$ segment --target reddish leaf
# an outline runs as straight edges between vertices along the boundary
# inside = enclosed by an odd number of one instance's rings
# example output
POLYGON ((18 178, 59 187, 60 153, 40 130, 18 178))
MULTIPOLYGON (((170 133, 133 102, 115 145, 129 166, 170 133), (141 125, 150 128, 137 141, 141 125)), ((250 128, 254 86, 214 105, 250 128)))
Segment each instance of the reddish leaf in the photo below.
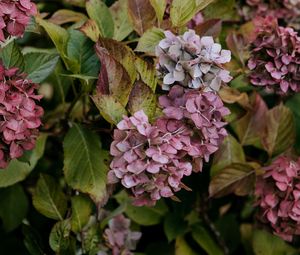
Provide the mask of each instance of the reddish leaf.
POLYGON ((247 50, 247 44, 245 41, 243 36, 234 32, 232 32, 227 36, 226 40, 227 46, 231 51, 235 58, 244 66, 247 59, 249 59, 249 53, 247 50))
POLYGON ((201 36, 209 36, 218 37, 222 29, 222 20, 218 19, 211 19, 202 23, 195 27, 195 32, 201 36))

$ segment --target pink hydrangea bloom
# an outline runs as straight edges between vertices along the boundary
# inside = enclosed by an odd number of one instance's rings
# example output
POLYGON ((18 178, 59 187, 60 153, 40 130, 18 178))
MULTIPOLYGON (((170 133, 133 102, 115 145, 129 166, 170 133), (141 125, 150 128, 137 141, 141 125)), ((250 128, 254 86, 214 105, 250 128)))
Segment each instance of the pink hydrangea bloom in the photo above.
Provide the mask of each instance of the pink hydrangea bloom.
POLYGON ((34 148, 36 139, 38 135, 38 129, 41 124, 41 117, 43 114, 43 109, 36 104, 42 97, 36 94, 37 85, 26 79, 25 74, 20 74, 17 68, 7 69, 0 63, 0 132, 1 136, 0 149, 0 168, 5 168, 7 165, 10 159, 21 157, 24 150, 30 150, 34 148))
POLYGON ((280 27, 275 19, 269 16, 268 18, 262 19, 257 18, 255 22, 257 27, 256 31, 258 35, 252 45, 251 56, 248 63, 248 66, 251 71, 250 76, 250 80, 253 85, 266 87, 266 88, 278 93, 287 93, 288 91, 292 91, 296 92, 300 91, 300 78, 299 74, 300 54, 300 39, 295 31, 291 28, 280 27))
POLYGON ((296 161, 295 161, 288 157, 284 156, 280 156, 275 160, 273 161, 271 165, 265 168, 265 173, 257 178, 256 189, 257 205, 259 208, 258 216, 261 221, 271 226, 275 234, 288 241, 292 241, 294 235, 300 235, 300 183, 299 179, 300 171, 300 158, 296 161))
POLYGON ((37 14, 37 9, 35 4, 29 0, 1 0, 0 17, 0 42, 5 40, 8 36, 13 36, 20 37, 24 34, 25 28, 28 24, 30 20, 30 16, 37 14))
POLYGON ((157 70, 159 75, 163 80, 163 89, 168 90, 175 84, 179 84, 182 86, 196 89, 201 88, 207 91, 218 91, 222 82, 229 82, 232 78, 227 70, 224 69, 223 64, 228 63, 231 58, 231 52, 228 50, 223 50, 220 44, 214 42, 213 38, 209 36, 200 37, 196 35, 194 30, 189 30, 181 36, 177 36, 169 31, 165 31, 166 38, 160 41, 159 45, 156 48, 156 54, 158 58, 157 70))
MULTIPOLYGON (((137 243, 141 237, 142 233, 130 230, 130 220, 125 217, 121 214, 111 219, 108 224, 108 228, 106 228, 104 232, 104 236, 106 241, 106 245, 111 251, 113 255, 118 255, 122 254, 127 255, 134 255, 131 251, 135 249, 137 243)), ((100 254, 107 254, 105 251, 100 254)))

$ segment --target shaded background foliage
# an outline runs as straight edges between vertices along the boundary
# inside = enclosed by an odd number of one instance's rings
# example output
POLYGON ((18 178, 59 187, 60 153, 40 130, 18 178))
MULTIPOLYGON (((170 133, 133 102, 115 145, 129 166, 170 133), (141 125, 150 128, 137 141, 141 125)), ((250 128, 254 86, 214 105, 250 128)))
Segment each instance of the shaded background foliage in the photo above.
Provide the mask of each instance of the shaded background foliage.
POLYGON ((165 18, 163 1, 147 0, 121 0, 115 1, 85 0, 36 1, 40 14, 31 20, 23 39, 10 39, 2 46, 1 59, 6 67, 16 66, 28 74, 28 78, 40 84, 40 93, 44 95, 42 105, 45 111, 41 133, 34 150, 25 154, 21 159, 12 161, 8 168, 0 171, 0 254, 77 254, 97 254, 108 220, 119 213, 123 213, 132 220, 132 228, 143 233, 135 254, 174 254, 179 255, 208 254, 212 255, 225 254, 299 254, 299 240, 295 239, 291 245, 263 229, 256 221, 253 194, 255 176, 261 172, 261 166, 269 164, 272 158, 284 152, 294 155, 300 152, 300 95, 296 94, 283 98, 252 87, 247 79, 248 71, 245 64, 249 58, 249 42, 253 24, 245 21, 239 16, 239 5, 243 1, 225 0, 206 1, 175 0, 169 14, 170 18, 165 18), (219 94, 232 113, 226 118, 229 134, 209 164, 205 164, 202 173, 185 178, 184 182, 192 191, 181 191, 176 195, 180 201, 160 200, 155 207, 134 207, 125 191, 120 187, 106 186, 106 176, 110 162, 109 149, 113 127, 126 115, 143 109, 151 119, 161 114, 156 104, 161 91, 154 66, 154 48, 164 36, 163 30, 172 28, 174 32, 183 33, 186 24, 198 11, 202 11, 205 21, 194 28, 198 34, 212 36, 233 53, 233 59, 226 67, 234 78, 219 94), (103 217, 104 208, 111 213, 103 217))

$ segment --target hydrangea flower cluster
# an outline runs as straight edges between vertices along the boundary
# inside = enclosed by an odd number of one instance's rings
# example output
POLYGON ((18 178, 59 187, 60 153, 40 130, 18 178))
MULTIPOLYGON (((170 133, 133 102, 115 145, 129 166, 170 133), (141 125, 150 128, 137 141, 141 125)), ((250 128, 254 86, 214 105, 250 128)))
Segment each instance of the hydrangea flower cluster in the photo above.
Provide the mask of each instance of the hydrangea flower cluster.
POLYGON ((5 168, 7 165, 10 159, 21 157, 24 150, 30 150, 34 148, 36 139, 38 135, 38 129, 41 124, 41 117, 43 114, 43 109, 35 103, 41 99, 42 96, 36 94, 37 84, 35 84, 25 78, 25 74, 20 74, 17 68, 7 69, 0 63, 0 138, 0 168, 5 168))
POLYGON ((20 37, 24 34, 25 28, 28 24, 30 20, 30 16, 37 14, 37 9, 35 4, 29 0, 1 0, 0 17, 0 42, 5 40, 8 36, 15 36, 20 37))
POLYGON ((261 17, 272 16, 281 20, 285 21, 286 24, 292 25, 296 25, 297 21, 299 22, 300 18, 300 2, 297 0, 247 0, 241 11, 246 20, 251 20, 257 17, 261 17))
MULTIPOLYGON (((108 254, 117 255, 123 254, 126 255, 133 255, 132 250, 135 250, 137 242, 138 242, 142 235, 142 233, 130 230, 130 220, 125 217, 121 214, 111 219, 108 224, 108 228, 105 229, 104 233, 104 237, 106 241, 106 245, 112 253, 108 254)), ((104 251, 100 251, 97 255, 107 255, 108 253, 104 251)))
POLYGON ((268 89, 278 93, 286 93, 290 90, 296 92, 300 91, 300 78, 299 74, 300 54, 300 39, 295 31, 291 28, 285 28, 278 25, 277 20, 269 16, 263 19, 256 18, 256 27, 257 36, 252 45, 251 56, 248 63, 248 66, 251 71, 250 76, 250 80, 253 85, 266 87, 268 89))
POLYGON ((217 43, 215 43, 213 38, 209 36, 205 36, 201 38, 197 35, 194 30, 189 30, 181 36, 177 36, 169 31, 165 31, 166 38, 160 41, 159 45, 156 48, 156 54, 159 59, 157 66, 159 76, 163 78, 163 89, 168 90, 175 84, 179 84, 182 86, 196 89, 200 88, 206 91, 218 91, 222 82, 229 82, 232 78, 227 70, 224 69, 223 65, 231 60, 231 52, 228 50, 222 50, 221 45, 217 43))
POLYGON ((257 204, 259 208, 259 217, 262 222, 269 224, 272 228, 275 234, 288 241, 292 241, 294 235, 300 235, 300 182, 299 178, 300 172, 300 158, 296 161, 295 161, 288 157, 284 156, 280 156, 275 160, 274 160, 270 166, 265 168, 265 173, 257 179, 256 190, 257 204))
POLYGON ((164 112, 165 116, 157 119, 153 125, 150 124, 147 117, 142 110, 130 117, 126 117, 118 124, 114 134, 114 140, 111 146, 110 154, 115 157, 111 163, 111 169, 108 175, 109 183, 116 183, 121 180, 122 185, 131 190, 134 200, 134 205, 153 205, 162 197, 171 197, 182 188, 186 188, 181 180, 185 176, 191 175, 192 171, 202 171, 203 158, 207 162, 211 154, 217 150, 227 133, 224 127, 226 123, 221 120, 225 115, 229 114, 229 110, 224 106, 220 98, 213 92, 204 92, 185 89, 180 86, 173 86, 168 95, 161 96, 159 100, 164 112))

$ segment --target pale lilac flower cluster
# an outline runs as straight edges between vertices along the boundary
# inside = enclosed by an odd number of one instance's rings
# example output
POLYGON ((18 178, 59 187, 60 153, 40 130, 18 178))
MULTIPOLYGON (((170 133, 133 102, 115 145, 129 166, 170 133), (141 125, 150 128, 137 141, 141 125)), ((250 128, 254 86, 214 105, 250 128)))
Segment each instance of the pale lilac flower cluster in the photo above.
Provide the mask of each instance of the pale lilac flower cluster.
POLYGON ((248 66, 251 71, 250 76, 250 80, 253 85, 266 87, 268 89, 280 94, 290 91, 296 92, 300 91, 300 77, 299 72, 300 68, 300 39, 295 31, 291 28, 285 28, 278 25, 277 20, 269 16, 266 18, 257 18, 255 22, 257 35, 255 40, 252 44, 251 56, 248 63, 248 66))
POLYGON ((163 80, 163 89, 168 90, 175 84, 179 84, 182 86, 196 89, 200 88, 206 91, 218 91, 222 82, 228 83, 232 78, 227 70, 224 69, 223 65, 231 60, 231 52, 228 50, 222 50, 221 45, 217 43, 215 43, 213 38, 209 36, 200 37, 196 35, 194 30, 189 30, 181 36, 177 36, 169 31, 165 31, 166 38, 160 41, 158 46, 156 48, 156 54, 158 58, 157 68, 159 75, 163 80))
POLYGON ((224 127, 226 123, 221 120, 225 115, 229 114, 229 110, 225 108, 220 98, 213 92, 203 92, 195 90, 184 89, 180 86, 173 86, 167 96, 161 96, 159 100, 165 115, 157 119, 153 125, 150 124, 147 117, 142 110, 130 117, 126 117, 117 125, 117 129, 114 132, 114 140, 111 146, 110 154, 115 157, 111 163, 111 169, 108 175, 109 183, 116 183, 121 180, 122 185, 131 190, 134 200, 134 205, 153 205, 162 197, 172 197, 174 193, 185 187, 181 180, 185 176, 191 175, 192 171, 202 171, 203 158, 207 163, 211 154, 217 150, 227 133, 224 127))
POLYGON ((24 35, 25 28, 28 24, 31 16, 37 14, 37 9, 35 4, 29 0, 1 0, 0 9, 0 42, 5 40, 7 37, 12 36, 22 37, 23 33, 24 35))
POLYGON ((130 229, 130 220, 125 217, 121 214, 111 219, 108 224, 108 228, 105 229, 104 233, 104 237, 106 241, 105 245, 109 250, 111 252, 101 251, 97 255, 105 255, 109 254, 114 255, 133 255, 132 251, 136 249, 136 245, 142 236, 142 232, 132 231, 130 229))
POLYGON ((21 157, 24 150, 30 150, 34 148, 36 139, 38 135, 38 129, 41 124, 41 117, 43 114, 43 109, 35 103, 41 99, 42 96, 36 94, 37 85, 26 79, 25 74, 20 74, 17 68, 7 69, 0 63, 0 138, 0 168, 5 168, 7 165, 10 159, 21 157))
POLYGON ((265 168, 265 173, 261 176, 259 176, 256 185, 256 190, 257 206, 259 207, 259 211, 258 215, 260 220, 264 223, 270 225, 274 233, 275 234, 288 241, 292 241, 294 235, 300 235, 300 182, 299 178, 300 172, 300 158, 296 161, 295 161, 288 157, 284 156, 280 156, 275 160, 274 160, 270 166, 265 168))

